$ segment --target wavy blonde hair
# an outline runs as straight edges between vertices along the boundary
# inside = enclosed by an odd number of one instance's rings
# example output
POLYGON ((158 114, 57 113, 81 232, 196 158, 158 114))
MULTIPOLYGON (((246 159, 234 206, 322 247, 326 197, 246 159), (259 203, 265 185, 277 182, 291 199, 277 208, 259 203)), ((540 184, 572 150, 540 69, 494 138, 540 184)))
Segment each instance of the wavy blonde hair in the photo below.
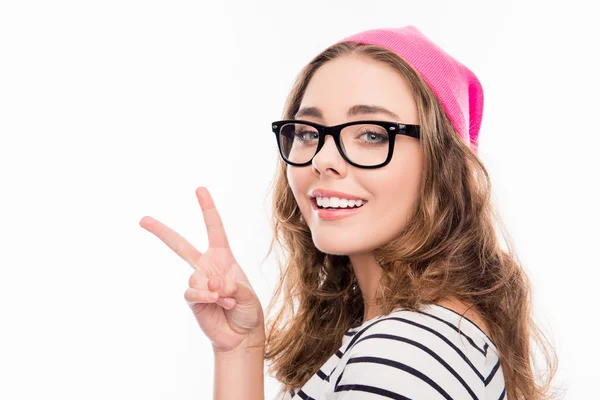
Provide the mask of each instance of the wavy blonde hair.
MULTIPOLYGON (((491 199, 491 182, 485 167, 474 152, 459 137, 436 96, 419 74, 398 55, 382 47, 343 41, 331 46, 315 57, 298 75, 284 107, 283 119, 294 119, 310 79, 322 65, 338 57, 352 55, 376 60, 397 70, 409 83, 417 106, 424 160, 420 192, 405 227, 396 238, 373 252, 384 272, 375 299, 385 316, 398 306, 417 311, 420 304, 435 303, 451 296, 477 309, 488 327, 499 352, 509 400, 539 400, 550 398, 551 381, 556 371, 558 360, 554 348, 532 318, 532 286, 516 255, 491 199), (536 362, 530 342, 531 337, 537 341, 544 357, 546 374, 536 374, 536 362), (495 222, 500 228, 508 249, 503 251, 496 235, 495 222)), ((267 320, 267 340, 264 357, 270 364, 268 373, 282 383, 282 392, 302 387, 341 345, 343 336, 349 327, 361 321, 364 311, 363 299, 349 257, 322 253, 314 246, 310 230, 302 217, 286 177, 286 165, 280 158, 272 187, 274 235, 267 256, 277 242, 285 254, 284 261, 279 260, 280 278, 267 309, 267 316, 282 298, 282 303, 273 318, 267 320)))

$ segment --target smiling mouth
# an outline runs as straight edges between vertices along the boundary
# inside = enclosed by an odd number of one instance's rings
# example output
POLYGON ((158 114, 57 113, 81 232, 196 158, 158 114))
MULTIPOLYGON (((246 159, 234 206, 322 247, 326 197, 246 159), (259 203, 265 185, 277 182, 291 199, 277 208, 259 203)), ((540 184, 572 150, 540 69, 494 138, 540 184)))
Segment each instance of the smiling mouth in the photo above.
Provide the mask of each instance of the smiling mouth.
POLYGON ((316 198, 312 198, 310 199, 312 206, 312 208, 318 210, 341 210, 339 211, 348 210, 352 210, 361 208, 368 203, 364 200, 360 206, 353 205, 355 206, 339 207, 341 206, 335 207, 326 207, 320 206, 317 204, 317 200, 316 198))

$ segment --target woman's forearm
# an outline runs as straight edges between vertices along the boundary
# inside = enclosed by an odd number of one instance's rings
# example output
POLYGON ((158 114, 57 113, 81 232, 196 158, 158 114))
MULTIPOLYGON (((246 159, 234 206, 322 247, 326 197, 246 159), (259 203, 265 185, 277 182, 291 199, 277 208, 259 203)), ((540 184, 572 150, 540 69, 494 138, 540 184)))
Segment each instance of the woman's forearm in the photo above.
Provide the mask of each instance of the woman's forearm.
POLYGON ((214 400, 232 400, 237 399, 260 400, 264 400, 264 336, 258 335, 249 335, 247 339, 236 349, 229 352, 214 351, 215 368, 214 385, 214 400))

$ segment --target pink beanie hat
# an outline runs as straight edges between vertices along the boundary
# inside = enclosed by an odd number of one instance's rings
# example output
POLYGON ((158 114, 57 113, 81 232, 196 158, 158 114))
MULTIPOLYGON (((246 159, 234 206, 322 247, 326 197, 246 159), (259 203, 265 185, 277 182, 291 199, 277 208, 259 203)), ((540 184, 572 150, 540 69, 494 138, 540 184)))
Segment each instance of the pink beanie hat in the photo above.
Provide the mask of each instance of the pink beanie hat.
POLYGON ((392 51, 400 56, 412 66, 425 80, 439 99, 454 127, 462 139, 476 154, 478 150, 478 138, 483 112, 483 89, 475 74, 462 64, 447 53, 413 26, 406 26, 399 28, 388 28, 367 30, 342 39, 337 43, 348 41, 376 45, 392 51))

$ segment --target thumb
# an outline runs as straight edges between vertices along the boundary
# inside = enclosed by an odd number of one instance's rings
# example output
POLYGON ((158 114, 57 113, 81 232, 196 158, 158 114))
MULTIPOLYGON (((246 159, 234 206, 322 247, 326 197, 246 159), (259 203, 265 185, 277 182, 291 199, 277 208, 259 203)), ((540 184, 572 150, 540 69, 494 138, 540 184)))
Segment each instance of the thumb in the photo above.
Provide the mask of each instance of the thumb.
POLYGON ((211 291, 219 292, 220 297, 225 298, 234 298, 237 304, 247 304, 255 301, 256 295, 250 284, 244 281, 235 280, 235 278, 230 276, 224 276, 220 277, 214 276, 209 281, 209 287, 211 291))

